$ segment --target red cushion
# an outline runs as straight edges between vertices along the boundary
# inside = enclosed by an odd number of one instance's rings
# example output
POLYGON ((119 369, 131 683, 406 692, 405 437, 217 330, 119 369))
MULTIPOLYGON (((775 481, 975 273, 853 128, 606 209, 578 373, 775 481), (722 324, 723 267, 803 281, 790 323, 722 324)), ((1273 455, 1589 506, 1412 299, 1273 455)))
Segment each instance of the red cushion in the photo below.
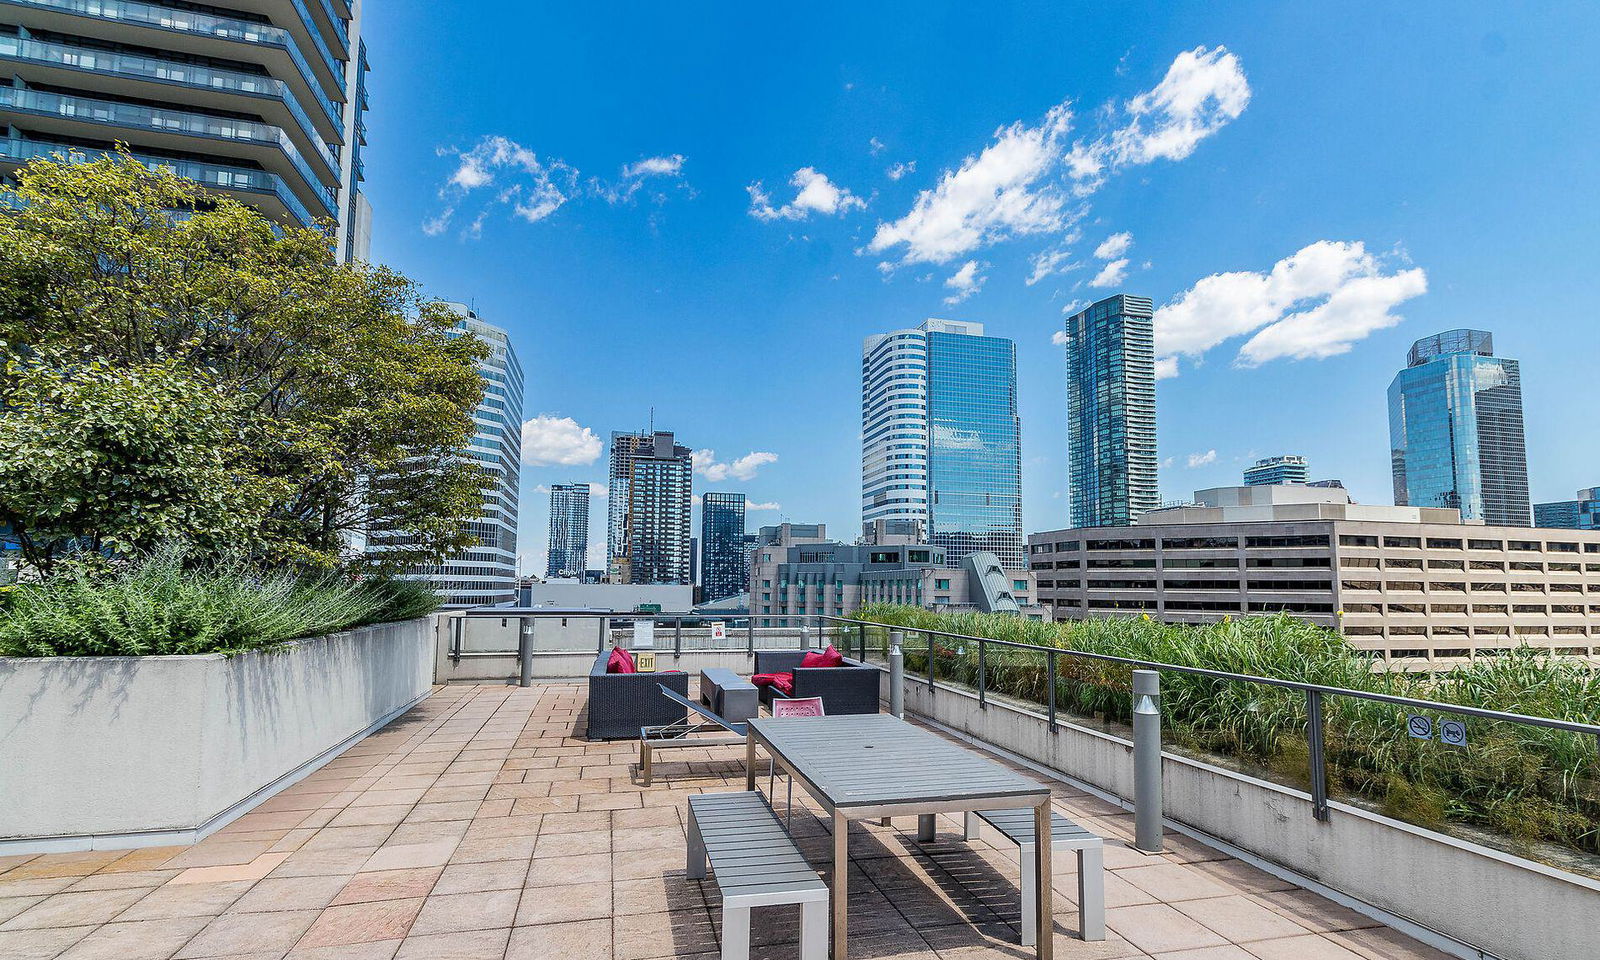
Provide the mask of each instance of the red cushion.
POLYGON ((804 655, 800 664, 801 668, 834 667, 843 666, 843 657, 831 643, 824 652, 809 652, 804 655))
POLYGON ((617 674, 631 674, 637 672, 636 663, 629 652, 619 647, 614 647, 607 662, 606 672, 617 674))
POLYGON ((752 675, 750 682, 755 686, 772 686, 787 696, 793 694, 793 673, 765 673, 752 675))

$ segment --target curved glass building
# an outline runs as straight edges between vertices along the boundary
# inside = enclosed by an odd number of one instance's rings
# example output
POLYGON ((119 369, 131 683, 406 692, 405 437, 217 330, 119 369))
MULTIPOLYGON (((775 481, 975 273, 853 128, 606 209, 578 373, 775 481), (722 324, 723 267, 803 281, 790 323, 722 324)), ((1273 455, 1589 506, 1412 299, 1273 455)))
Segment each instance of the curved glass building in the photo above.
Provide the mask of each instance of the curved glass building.
POLYGON ((990 552, 1007 568, 1025 567, 1021 512, 1020 425, 1016 400, 1015 344, 1011 340, 983 335, 983 324, 930 318, 919 327, 866 338, 863 347, 862 433, 863 527, 872 528, 876 521, 914 520, 923 522, 929 543, 944 547, 947 566, 957 566, 969 553, 990 552))
POLYGON ((1407 368, 1395 376, 1388 393, 1395 504, 1459 509, 1462 519, 1501 526, 1530 526, 1532 522, 1529 493, 1519 361, 1495 356, 1490 332, 1460 328, 1418 340, 1409 351, 1407 368))

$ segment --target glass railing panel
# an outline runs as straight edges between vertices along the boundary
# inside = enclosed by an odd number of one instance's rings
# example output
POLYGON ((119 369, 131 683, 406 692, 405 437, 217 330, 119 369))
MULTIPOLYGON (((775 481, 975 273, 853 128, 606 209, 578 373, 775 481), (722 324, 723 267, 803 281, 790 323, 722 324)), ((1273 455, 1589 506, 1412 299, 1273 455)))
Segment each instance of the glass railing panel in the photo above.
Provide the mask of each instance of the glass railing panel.
POLYGON ((141 105, 105 101, 10 87, 0 89, 0 103, 16 109, 66 118, 246 142, 274 144, 282 150, 304 179, 317 190, 319 201, 330 215, 335 209, 333 194, 311 170, 292 140, 280 127, 251 121, 210 117, 205 115, 141 105))
POLYGON ((275 78, 146 57, 123 52, 98 50, 51 42, 28 40, 10 36, 0 36, 0 56, 34 61, 45 64, 111 73, 279 99, 287 106, 309 141, 325 152, 327 148, 299 101, 283 82, 275 78))
MULTIPOLYGON (((268 44, 285 48, 295 63, 302 76, 333 117, 338 116, 331 102, 321 91, 320 82, 289 32, 275 25, 207 14, 131 0, 8 0, 13 3, 194 34, 212 36, 245 43, 268 44)), ((300 0, 295 0, 309 33, 317 44, 328 70, 337 80, 341 94, 344 89, 343 72, 322 42, 318 30, 300 0)))
MULTIPOLYGON (((279 176, 268 172, 195 161, 155 157, 133 153, 133 157, 149 167, 168 169, 177 175, 214 188, 271 194, 281 201, 302 224, 311 225, 315 219, 279 176)), ((64 158, 70 160, 85 160, 103 153, 41 141, 27 141, 15 138, 0 139, 0 154, 7 159, 23 162, 41 157, 64 158)))

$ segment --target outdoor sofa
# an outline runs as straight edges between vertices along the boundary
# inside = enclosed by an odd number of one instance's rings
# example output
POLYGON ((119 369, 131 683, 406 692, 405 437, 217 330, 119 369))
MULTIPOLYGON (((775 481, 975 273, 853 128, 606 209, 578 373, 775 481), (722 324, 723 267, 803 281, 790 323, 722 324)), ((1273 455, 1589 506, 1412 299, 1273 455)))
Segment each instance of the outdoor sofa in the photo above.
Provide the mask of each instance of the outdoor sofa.
MULTIPOLYGON (((802 650, 768 650, 755 652, 754 674, 793 673, 793 690, 786 696, 798 699, 821 697, 826 715, 869 714, 880 712, 880 672, 877 668, 845 657, 841 666, 801 668, 799 664, 807 652, 802 650)), ((784 693, 769 685, 760 687, 761 702, 769 706, 774 698, 785 698, 784 693)))
POLYGON ((638 739, 644 726, 661 725, 684 720, 686 708, 662 695, 658 686, 664 686, 684 697, 688 696, 689 674, 680 672, 606 673, 610 653, 608 649, 595 659, 590 672, 586 738, 592 740, 638 739))

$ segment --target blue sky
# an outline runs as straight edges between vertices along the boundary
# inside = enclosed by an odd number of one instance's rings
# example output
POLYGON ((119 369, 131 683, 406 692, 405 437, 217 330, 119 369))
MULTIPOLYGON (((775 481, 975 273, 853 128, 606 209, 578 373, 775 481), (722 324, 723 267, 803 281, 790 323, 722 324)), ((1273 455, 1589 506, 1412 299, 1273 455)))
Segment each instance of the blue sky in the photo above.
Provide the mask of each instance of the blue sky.
MULTIPOLYGON (((435 2, 399 0, 371 7, 365 29, 374 71, 366 166, 375 214, 373 256, 511 331, 526 369, 530 441, 522 515, 524 566, 543 569, 549 482, 605 479, 603 450, 587 438, 654 422, 709 457, 695 490, 740 490, 762 505, 750 522, 821 521, 848 538, 859 524, 859 354, 861 337, 938 316, 975 320, 1018 343, 1027 531, 1066 525, 1063 358, 1051 339, 1069 305, 1119 291, 1148 295, 1158 304, 1158 348, 1179 371, 1158 387, 1162 496, 1233 482, 1250 459, 1284 451, 1308 455, 1314 475, 1342 477, 1358 500, 1391 503, 1384 394, 1412 339, 1457 325, 1493 329, 1499 353, 1523 360, 1532 495, 1550 501, 1600 481, 1589 387, 1600 342, 1600 186, 1598 21, 1581 5, 1421 4, 1009 4, 857 5, 544 5, 478 0, 440 18, 435 2)), ((603 501, 596 501, 592 539, 603 539, 603 501)))

